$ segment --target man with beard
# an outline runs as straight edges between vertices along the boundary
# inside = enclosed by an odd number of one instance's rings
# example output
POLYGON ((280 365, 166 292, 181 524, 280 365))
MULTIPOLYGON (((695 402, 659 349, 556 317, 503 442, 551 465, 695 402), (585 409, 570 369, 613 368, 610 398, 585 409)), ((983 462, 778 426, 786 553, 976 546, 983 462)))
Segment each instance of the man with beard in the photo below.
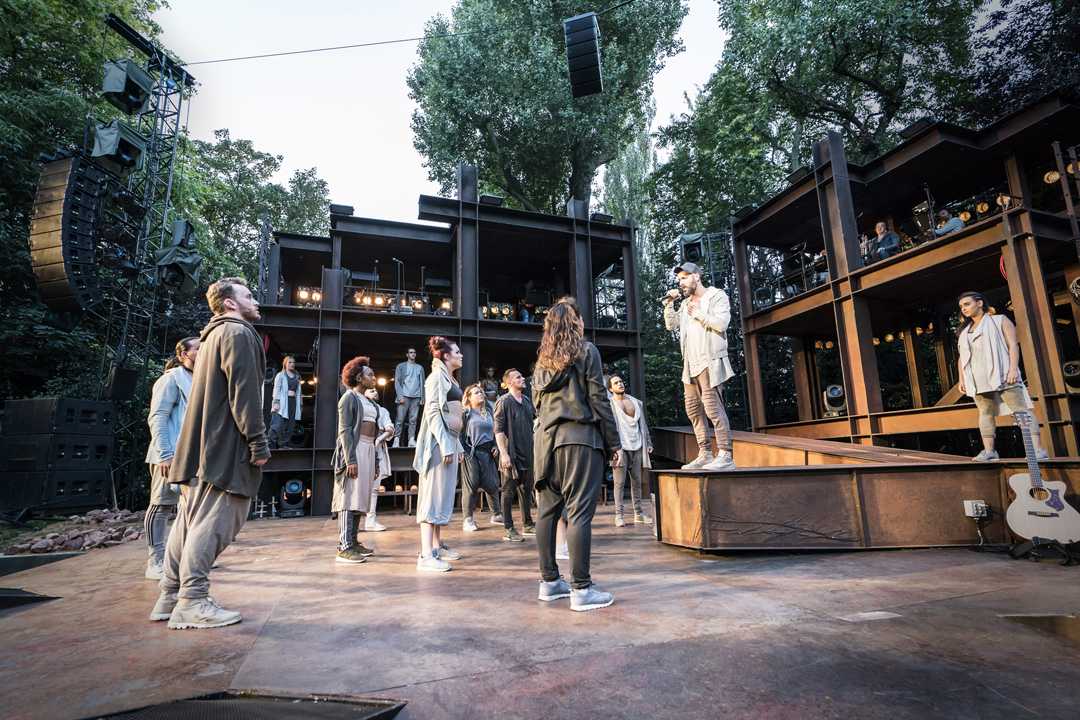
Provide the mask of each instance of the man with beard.
POLYGON ((679 288, 670 290, 663 299, 665 327, 670 331, 678 330, 683 361, 682 378, 686 414, 691 422, 699 448, 699 455, 682 469, 728 470, 734 468, 730 424, 722 401, 722 383, 731 378, 733 373, 727 354, 726 332, 730 321, 730 302, 725 292, 719 288, 707 287, 701 282, 701 268, 693 262, 685 262, 675 268, 679 288), (706 415, 714 427, 718 453, 713 457, 706 421, 706 415), (681 297, 683 301, 677 311, 673 303, 681 297))
POLYGON ((168 620, 169 629, 224 627, 241 621, 240 613, 221 608, 209 595, 209 572, 216 558, 234 540, 247 518, 251 498, 257 493, 261 480, 262 467, 270 458, 261 404, 266 363, 261 338, 251 323, 260 318, 259 306, 241 278, 224 278, 210 285, 206 298, 214 315, 200 335, 200 358, 195 368, 188 408, 177 442, 169 479, 181 485, 178 514, 166 548, 160 596, 149 617, 154 621, 168 620))

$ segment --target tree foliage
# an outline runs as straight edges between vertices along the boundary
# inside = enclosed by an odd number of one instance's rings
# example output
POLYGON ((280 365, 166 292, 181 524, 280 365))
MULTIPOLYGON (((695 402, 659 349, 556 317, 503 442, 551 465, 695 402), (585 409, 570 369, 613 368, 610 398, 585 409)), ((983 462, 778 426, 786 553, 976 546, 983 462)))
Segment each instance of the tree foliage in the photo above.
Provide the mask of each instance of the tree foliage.
POLYGON ((595 8, 577 0, 462 0, 448 16, 439 14, 428 22, 416 65, 409 71, 408 86, 417 106, 412 122, 416 148, 425 159, 430 177, 449 191, 455 185, 455 167, 463 160, 478 166, 482 185, 507 195, 513 205, 530 210, 557 212, 569 196, 588 201, 597 170, 615 158, 631 140, 636 129, 643 126, 654 77, 666 59, 682 49, 676 34, 687 9, 680 0, 642 0, 600 16, 605 93, 575 100, 571 98, 561 20, 595 8), (435 37, 452 33, 461 35, 451 38, 435 37))

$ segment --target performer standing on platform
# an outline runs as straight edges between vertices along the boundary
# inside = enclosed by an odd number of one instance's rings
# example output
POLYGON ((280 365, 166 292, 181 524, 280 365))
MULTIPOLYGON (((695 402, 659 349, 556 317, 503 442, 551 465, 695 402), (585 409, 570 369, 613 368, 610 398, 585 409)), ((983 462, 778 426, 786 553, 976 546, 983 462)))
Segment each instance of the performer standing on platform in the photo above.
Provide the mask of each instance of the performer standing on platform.
MULTIPOLYGON (((987 313, 985 298, 981 293, 969 291, 960 295, 958 302, 961 313, 964 319, 958 334, 958 370, 960 391, 974 399, 979 412, 979 428, 984 448, 973 460, 986 463, 1000 458, 995 448, 996 416, 1031 411, 1033 404, 1019 372, 1020 353, 1014 324, 1006 317, 987 313)), ((1048 459, 1048 452, 1040 447, 1038 431, 1034 427, 1030 437, 1038 460, 1048 459)))
POLYGON ((499 451, 498 460, 501 483, 502 518, 505 531, 504 542, 523 542, 523 537, 515 529, 512 511, 513 497, 517 495, 522 515, 524 535, 535 535, 535 529, 532 518, 531 507, 534 492, 533 451, 535 411, 530 401, 524 394, 526 380, 518 370, 511 368, 504 372, 503 381, 509 390, 496 403, 494 415, 495 437, 499 451))
POLYGON ((602 378, 602 364, 599 352, 594 345, 584 340, 584 325, 574 299, 568 297, 560 300, 547 312, 533 380, 538 422, 534 456, 536 484, 539 494, 539 521, 537 527, 537 541, 541 574, 539 600, 547 602, 570 596, 572 610, 585 611, 612 605, 613 595, 595 588, 590 575, 591 545, 591 525, 605 473, 605 457, 617 468, 621 464, 619 438, 602 378), (572 569, 572 581, 570 586, 560 576, 556 560, 556 526, 564 510, 568 521, 567 538, 572 569))
POLYGON ((200 360, 195 366, 188 408, 175 449, 169 477, 181 485, 177 518, 167 544, 159 597, 149 619, 168 620, 169 629, 221 627, 242 621, 240 613, 221 608, 209 595, 209 572, 216 558, 233 541, 248 517, 250 499, 258 493, 264 464, 270 459, 262 408, 265 361, 262 339, 251 323, 260 318, 259 307, 243 279, 229 277, 214 282, 207 291, 208 304, 214 316, 200 335, 200 360))
POLYGON ((301 377, 295 370, 295 359, 289 354, 282 359, 282 369, 275 375, 270 432, 270 449, 282 447, 288 448, 296 425, 300 422, 302 397, 301 388, 301 377))
POLYGON ((492 513, 491 524, 503 523, 500 513, 499 484, 495 456, 497 449, 494 428, 494 410, 487 400, 482 384, 477 383, 466 388, 464 395, 466 406, 462 439, 465 453, 462 476, 462 509, 464 517, 462 527, 463 532, 474 532, 478 530, 474 517, 481 491, 487 494, 492 513))
POLYGON ((722 384, 734 375, 728 358, 726 333, 730 320, 730 304, 727 294, 719 288, 707 287, 701 282, 701 268, 693 262, 685 262, 675 268, 679 288, 670 290, 663 299, 665 327, 670 331, 678 330, 683 361, 682 381, 684 386, 685 410, 691 422, 699 448, 699 455, 682 469, 728 470, 734 468, 730 425, 722 400, 722 384), (713 456, 705 416, 714 426, 718 455, 713 456), (679 309, 675 310, 674 303, 680 296, 684 299, 679 309))
POLYGON ((370 508, 366 516, 364 530, 368 532, 378 532, 385 531, 386 527, 377 521, 376 512, 380 484, 383 479, 391 475, 392 471, 387 444, 394 435, 394 423, 390 418, 388 410, 379 403, 379 392, 377 388, 369 388, 364 391, 364 396, 377 405, 378 411, 377 425, 381 433, 375 438, 376 458, 378 467, 372 489, 370 508))
POLYGON ((363 394, 365 390, 375 387, 376 379, 367 356, 358 356, 346 363, 341 372, 341 379, 347 390, 338 401, 338 432, 332 463, 335 478, 332 499, 331 511, 337 513, 339 526, 339 540, 336 563, 362 563, 375 552, 356 540, 356 522, 361 514, 369 511, 377 467, 375 440, 379 434, 378 421, 378 405, 363 394))
POLYGON ((462 556, 441 541, 441 528, 448 524, 453 511, 459 466, 464 452, 460 439, 463 422, 463 393, 454 376, 462 364, 462 354, 457 344, 440 335, 429 338, 429 349, 433 358, 431 372, 426 381, 424 392, 427 401, 422 418, 412 467, 419 474, 416 518, 420 525, 421 551, 417 561, 417 569, 421 571, 445 572, 452 568, 447 560, 457 560, 462 556))
POLYGON ((410 347, 407 351, 407 359, 396 366, 394 380, 397 408, 393 447, 400 447, 402 429, 407 416, 408 422, 408 447, 415 446, 417 420, 420 409, 425 401, 425 373, 423 367, 416 361, 417 351, 410 347))
POLYGON ((145 575, 147 579, 160 580, 168 531, 168 523, 175 518, 179 492, 175 485, 170 484, 169 472, 191 389, 193 370, 199 347, 199 337, 187 337, 176 343, 174 356, 166 364, 164 373, 153 386, 148 419, 150 440, 145 460, 150 466, 151 485, 149 505, 145 513, 144 528, 149 554, 145 575))
POLYGON ((623 511, 623 493, 625 481, 629 479, 635 524, 652 525, 652 518, 643 512, 642 497, 642 468, 651 469, 650 455, 653 450, 643 405, 638 399, 626 393, 625 383, 619 375, 613 373, 608 380, 608 389, 611 395, 611 404, 622 448, 620 465, 613 468, 615 513, 615 526, 620 527, 626 526, 623 511))
POLYGON ((485 376, 481 381, 482 388, 488 402, 493 405, 498 399, 500 389, 498 380, 496 377, 496 369, 493 367, 488 367, 485 372, 485 376))

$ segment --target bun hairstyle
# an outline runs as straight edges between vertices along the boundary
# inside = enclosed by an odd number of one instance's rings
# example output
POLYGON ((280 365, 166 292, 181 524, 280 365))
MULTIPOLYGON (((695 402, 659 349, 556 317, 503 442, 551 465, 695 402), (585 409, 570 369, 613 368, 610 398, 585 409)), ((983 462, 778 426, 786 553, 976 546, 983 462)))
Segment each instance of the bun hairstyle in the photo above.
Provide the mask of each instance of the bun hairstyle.
POLYGON ((445 356, 452 351, 455 344, 443 336, 431 336, 428 341, 428 348, 429 352, 433 358, 437 358, 441 361, 445 361, 445 356))
POLYGON ((198 336, 189 336, 178 341, 174 349, 174 355, 165 363, 164 370, 168 371, 181 365, 181 357, 182 353, 188 351, 194 342, 199 340, 198 336))
POLYGON ((370 367, 370 358, 367 356, 357 356, 346 363, 343 368, 341 374, 341 381, 346 387, 351 389, 357 387, 360 383, 360 378, 365 367, 370 367))

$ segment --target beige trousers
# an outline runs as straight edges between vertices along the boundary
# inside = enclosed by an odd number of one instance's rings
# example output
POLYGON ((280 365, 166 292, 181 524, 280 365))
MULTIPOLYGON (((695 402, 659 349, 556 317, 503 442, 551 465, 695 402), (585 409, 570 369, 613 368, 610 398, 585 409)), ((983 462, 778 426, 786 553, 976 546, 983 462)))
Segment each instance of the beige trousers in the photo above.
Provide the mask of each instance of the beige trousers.
POLYGON ((166 546, 162 579, 159 586, 163 592, 178 592, 178 597, 184 599, 203 599, 209 594, 209 572, 217 558, 235 538, 247 519, 250 503, 249 498, 223 491, 207 483, 197 482, 181 485, 178 513, 166 546))
POLYGON ((712 388, 708 369, 691 379, 691 384, 684 384, 684 399, 686 413, 693 427, 695 436, 701 452, 711 451, 711 444, 705 418, 708 417, 713 426, 718 449, 731 453, 732 447, 730 424, 724 408, 721 393, 722 384, 712 388))

